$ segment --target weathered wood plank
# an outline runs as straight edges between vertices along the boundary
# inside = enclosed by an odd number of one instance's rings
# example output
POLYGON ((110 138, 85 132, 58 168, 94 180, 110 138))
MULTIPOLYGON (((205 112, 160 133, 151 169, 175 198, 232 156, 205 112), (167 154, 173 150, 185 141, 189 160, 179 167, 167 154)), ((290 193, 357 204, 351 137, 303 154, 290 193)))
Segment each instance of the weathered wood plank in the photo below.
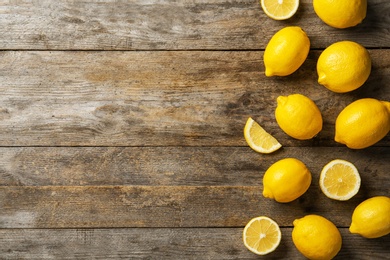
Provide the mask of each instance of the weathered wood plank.
MULTIPOLYGON (((335 118, 342 108, 357 98, 368 97, 390 100, 390 89, 386 87, 390 79, 390 52, 386 50, 370 50, 374 67, 367 83, 358 90, 348 94, 336 94, 317 84, 316 63, 320 51, 312 51, 301 69, 289 77, 279 78, 265 78, 263 71, 262 52, 70 52, 1 52, 0 70, 0 146, 188 146, 230 146, 245 145, 242 130, 247 118, 251 115, 286 146, 337 145, 333 140, 335 118), (325 124, 321 133, 313 140, 302 142, 288 137, 278 127, 273 115, 277 96, 301 92, 313 99, 322 111, 325 124)), ((378 146, 390 145, 389 135, 378 146)))
POLYGON ((3 1, 0 11, 0 48, 10 50, 20 49, 51 50, 67 49, 88 50, 137 50, 220 49, 263 49, 270 38, 276 31, 287 25, 299 25, 307 31, 314 48, 323 48, 336 41, 349 39, 356 41, 368 47, 389 47, 390 38, 389 27, 390 19, 388 15, 390 4, 387 0, 368 0, 368 12, 367 17, 362 24, 354 28, 342 30, 332 28, 324 24, 315 14, 310 0, 302 0, 297 14, 291 19, 287 21, 275 21, 267 17, 261 9, 259 1, 246 0, 235 2, 224 0, 191 1, 187 0, 177 1, 142 0, 124 1, 105 0, 107 1, 45 1, 41 2, 33 1, 3 1))
POLYGON ((323 195, 317 185, 312 185, 308 192, 295 201, 287 204, 278 203, 262 197, 262 186, 131 186, 48 186, 44 187, 28 186, 0 186, 0 228, 83 228, 134 227, 226 227, 243 226, 250 216, 267 215, 273 218, 283 226, 291 226, 294 219, 310 213, 322 215, 332 220, 337 226, 346 227, 350 225, 353 209, 364 199, 372 196, 389 194, 389 186, 384 183, 382 187, 377 185, 368 189, 364 188, 353 198, 346 202, 333 201, 323 195))
POLYGON ((390 147, 374 147, 363 150, 354 151, 344 147, 335 148, 331 147, 286 147, 273 154, 267 155, 261 155, 255 152, 248 147, 26 147, 9 148, 0 148, 0 186, 94 186, 103 185, 180 186, 244 186, 261 185, 263 174, 273 162, 288 157, 294 157, 303 161, 313 174, 313 186, 317 186, 318 178, 323 166, 332 160, 338 158, 350 161, 358 168, 362 177, 364 190, 390 191, 388 187, 390 182, 388 171, 390 164, 390 147))
MULTIPOLYGON (((121 258, 132 259, 245 259, 260 259, 249 251, 243 245, 241 236, 242 228, 185 228, 165 229, 155 228, 125 229, 118 229, 31 229, 24 230, 16 229, 0 229, 0 255, 6 259, 92 259, 117 259, 121 258)), ((343 238, 343 247, 335 259, 390 259, 390 250, 387 246, 390 242, 390 236, 369 240, 352 234, 345 228, 339 228, 343 238)), ((292 242, 291 235, 292 228, 282 228, 282 241, 279 247, 272 253, 267 255, 266 259, 305 259, 297 250, 292 242)))

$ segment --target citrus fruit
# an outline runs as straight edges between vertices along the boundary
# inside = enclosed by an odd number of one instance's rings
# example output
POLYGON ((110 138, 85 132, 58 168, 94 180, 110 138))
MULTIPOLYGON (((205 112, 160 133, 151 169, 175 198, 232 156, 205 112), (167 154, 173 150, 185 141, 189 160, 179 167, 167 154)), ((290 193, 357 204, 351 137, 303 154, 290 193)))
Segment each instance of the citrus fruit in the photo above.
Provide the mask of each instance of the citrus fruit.
POLYGON ((267 77, 274 76, 286 76, 291 74, 297 70, 305 61, 309 52, 310 46, 310 40, 304 31, 299 26, 288 26, 275 33, 270 40, 265 49, 264 56, 265 74, 267 77))
POLYGON ((384 236, 390 233, 390 198, 385 196, 377 196, 368 199, 359 204, 355 209, 352 215, 352 222, 349 229, 351 233, 359 234, 364 237, 369 238, 376 238, 384 236))
POLYGON ((292 17, 297 11, 299 6, 299 0, 261 0, 261 6, 266 15, 271 18, 277 20, 285 20, 292 17))
POLYGON ((278 246, 281 240, 281 232, 279 227, 277 223, 273 220, 269 218, 264 216, 260 216, 252 219, 247 223, 244 229, 243 234, 243 241, 245 246, 252 252, 258 255, 264 255, 273 252, 278 246))
POLYGON ((285 203, 290 202, 296 199, 305 193, 308 189, 311 183, 312 177, 310 172, 306 166, 303 162, 297 159, 293 158, 285 158, 276 162, 269 167, 266 171, 263 177, 263 197, 274 199, 278 202, 285 203))
POLYGON ((248 118, 248 119, 244 128, 244 136, 247 143, 252 149, 260 153, 271 153, 277 150, 282 146, 272 135, 267 132, 255 121, 251 118, 248 118))
POLYGON ((354 149, 362 149, 370 146, 376 143, 384 137, 385 137, 390 130, 390 102, 377 100, 372 98, 363 98, 353 102, 344 108, 337 117, 335 125, 335 141, 347 145, 347 147, 354 149))
POLYGON ((276 121, 281 129, 288 135, 294 138, 301 140, 311 139, 321 131, 323 122, 321 112, 313 101, 307 97, 303 95, 299 94, 295 94, 287 96, 279 96, 277 99, 277 106, 275 112, 276 121))
POLYGON ((321 172, 319 181, 320 187, 323 193, 329 198, 342 201, 348 200, 358 193, 360 187, 361 179, 359 173, 355 166, 351 163, 347 161, 339 159, 337 159, 330 162, 324 166, 321 172))
POLYGON ((366 16, 367 8, 367 0, 347 0, 343 1, 337 0, 313 0, 313 6, 315 12, 321 20, 330 26, 341 29, 344 28, 352 27, 362 22, 366 16))
POLYGON ((367 50, 361 45, 355 42, 349 41, 341 41, 332 44, 323 51, 319 57, 317 64, 318 83, 324 86, 330 90, 339 93, 343 93, 355 90, 363 85, 368 78, 371 72, 371 59, 367 50))
POLYGON ((294 220, 293 224, 294 226, 292 233, 293 242, 297 249, 306 257, 313 260, 320 260, 331 259, 337 255, 341 248, 342 244, 342 238, 340 233, 336 226, 330 220, 318 215, 308 215, 302 218, 294 220))

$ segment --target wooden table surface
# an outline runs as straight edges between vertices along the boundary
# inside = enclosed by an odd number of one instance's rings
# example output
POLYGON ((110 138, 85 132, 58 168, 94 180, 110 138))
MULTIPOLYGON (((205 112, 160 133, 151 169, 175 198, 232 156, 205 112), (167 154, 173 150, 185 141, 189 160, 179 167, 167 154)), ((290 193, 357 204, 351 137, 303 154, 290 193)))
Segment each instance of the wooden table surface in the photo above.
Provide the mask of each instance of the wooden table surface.
POLYGON ((351 150, 333 141, 335 118, 344 107, 356 99, 367 97, 390 101, 390 2, 386 0, 368 0, 368 13, 363 23, 353 28, 339 30, 325 25, 314 13, 311 0, 302 0, 297 15, 286 21, 274 21, 263 13, 258 0, 182 0, 174 1, 152 0, 109 1, 1 1, 0 14, 0 259, 304 259, 291 241, 292 221, 307 214, 319 214, 336 223, 343 237, 343 248, 335 259, 390 259, 390 236, 370 240, 348 233, 352 211, 364 199, 378 195, 390 196, 390 134, 372 147, 362 150, 351 150), (367 82, 358 90, 344 94, 332 93, 317 83, 316 62, 323 49, 341 39, 356 41, 368 49, 372 59, 372 72, 367 82), (266 44, 276 31, 291 24, 301 26, 311 39, 311 50, 303 66, 291 76, 267 79, 264 74, 263 55, 266 44), (314 139, 306 141, 294 140, 283 133, 276 123, 274 115, 277 96, 301 93, 313 99, 320 109, 324 120, 323 130, 314 139), (312 172, 313 180, 308 192, 292 203, 282 204, 262 197, 262 175, 271 164, 285 157, 294 157, 303 161, 312 172), (332 201, 323 195, 318 186, 319 173, 325 164, 335 158, 349 160, 360 170, 362 186, 358 194, 347 202, 332 201), (282 230, 282 242, 275 252, 265 257, 258 257, 244 247, 241 236, 244 226, 250 219, 264 214, 278 222, 282 230), (282 143, 283 149, 269 155, 258 154, 247 146, 243 136, 243 126, 250 115, 282 143))

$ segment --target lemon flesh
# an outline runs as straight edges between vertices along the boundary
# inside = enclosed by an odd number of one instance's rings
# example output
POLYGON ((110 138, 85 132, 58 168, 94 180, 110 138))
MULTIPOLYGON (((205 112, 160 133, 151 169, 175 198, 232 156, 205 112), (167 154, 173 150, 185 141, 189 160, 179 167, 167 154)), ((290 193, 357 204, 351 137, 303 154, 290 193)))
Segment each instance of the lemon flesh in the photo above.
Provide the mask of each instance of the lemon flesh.
POLYGON ((290 18, 297 12, 299 5, 299 0, 261 0, 261 6, 266 15, 271 18, 275 20, 285 20, 290 18))
POLYGON ((360 188, 361 180, 359 173, 356 167, 351 163, 347 161, 339 159, 337 159, 330 162, 324 166, 322 171, 321 171, 319 184, 322 191, 327 197, 333 199, 337 200, 344 201, 348 200, 358 193, 360 188))
POLYGON ((390 102, 377 100, 370 98, 364 98, 353 102, 343 109, 337 117, 335 125, 335 141, 347 145, 347 147, 354 149, 364 149, 376 143, 386 136, 390 129, 390 102))
POLYGON ((293 224, 294 226, 292 233, 293 242, 297 249, 306 257, 313 260, 322 260, 334 258, 340 250, 342 245, 342 238, 340 233, 336 226, 330 220, 318 215, 308 215, 302 218, 294 220, 293 224))
POLYGON ((359 234, 364 237, 369 238, 376 238, 384 236, 390 233, 390 198, 385 196, 377 196, 368 199, 359 204, 355 209, 352 215, 352 222, 349 229, 351 233, 359 234))
POLYGON ((286 158, 276 162, 269 167, 265 173, 263 177, 263 196, 267 198, 273 199, 278 202, 285 203, 290 202, 296 199, 305 193, 308 189, 311 183, 312 177, 310 172, 304 163, 297 159, 293 158, 286 158))
POLYGON ((294 94, 287 96, 279 96, 277 99, 277 106, 275 112, 275 117, 278 124, 281 129, 288 135, 296 139, 301 140, 305 140, 310 139, 317 135, 322 129, 323 122, 321 113, 319 109, 313 101, 309 98, 303 95, 299 94, 294 94))
POLYGON ((362 86, 366 81, 368 79, 371 72, 371 59, 367 50, 361 45, 355 42, 349 41, 341 41, 333 44, 326 48, 321 54, 317 62, 318 83, 324 86, 328 89, 334 92, 341 93, 352 91, 362 86))
POLYGON ((244 229, 243 234, 243 242, 247 249, 254 253, 258 255, 265 255, 272 252, 277 248, 280 243, 281 239, 281 232, 279 227, 277 223, 273 220, 269 218, 264 216, 260 216, 252 219, 248 222, 244 229))
POLYGON ((313 5, 315 13, 317 14, 322 21, 330 26, 341 29, 355 26, 362 22, 366 16, 367 8, 367 0, 346 0, 342 1, 338 0, 313 0, 313 5))
POLYGON ((280 30, 273 35, 266 47, 264 54, 265 75, 268 77, 275 76, 286 76, 291 74, 297 70, 304 62, 308 55, 310 47, 310 40, 304 31, 299 26, 289 26, 280 30))

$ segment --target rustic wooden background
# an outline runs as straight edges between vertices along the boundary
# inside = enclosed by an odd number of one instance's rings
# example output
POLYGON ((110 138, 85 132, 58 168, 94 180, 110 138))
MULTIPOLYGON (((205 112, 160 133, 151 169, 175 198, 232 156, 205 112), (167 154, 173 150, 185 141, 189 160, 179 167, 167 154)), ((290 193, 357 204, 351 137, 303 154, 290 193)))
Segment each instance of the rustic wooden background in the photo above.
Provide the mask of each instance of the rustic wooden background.
POLYGON ((304 259, 291 242, 292 220, 311 213, 324 215, 338 226, 343 237, 343 247, 336 259, 390 259, 390 236, 370 240, 348 233, 352 211, 359 202, 373 195, 390 195, 390 134, 373 147, 362 150, 351 150, 333 141, 335 117, 346 105, 359 98, 370 97, 390 101, 390 2, 386 0, 368 0, 368 14, 363 23, 353 28, 341 30, 332 28, 321 22, 314 12, 310 0, 302 0, 297 15, 286 21, 273 21, 263 13, 258 0, 209 0, 53 1, 9 1, 0 2, 0 259, 299 259, 304 259), (341 40, 353 40, 365 46, 372 56, 372 74, 363 87, 350 93, 338 94, 330 92, 316 82, 316 62, 322 50, 332 43, 341 40), (277 30, 290 25, 300 25, 311 39, 311 50, 307 60, 295 74, 283 78, 265 78, 262 57, 267 42, 277 30), (280 204, 262 197, 262 175, 271 164, 284 157, 295 157, 304 161, 313 174, 313 181, 309 191, 295 202, 280 204), (323 113, 324 130, 312 140, 300 141, 289 138, 277 126, 274 116, 277 96, 300 93, 313 99, 323 113), (331 201, 321 193, 317 183, 321 169, 326 163, 335 158, 350 160, 361 172, 362 186, 358 194, 348 202, 331 201), (243 228, 250 218, 265 214, 280 223, 283 236, 281 244, 275 252, 265 257, 258 257, 247 250, 240 239, 243 228), (251 116, 258 121, 283 144, 283 149, 271 155, 259 155, 246 145, 242 132, 246 119, 251 116))

